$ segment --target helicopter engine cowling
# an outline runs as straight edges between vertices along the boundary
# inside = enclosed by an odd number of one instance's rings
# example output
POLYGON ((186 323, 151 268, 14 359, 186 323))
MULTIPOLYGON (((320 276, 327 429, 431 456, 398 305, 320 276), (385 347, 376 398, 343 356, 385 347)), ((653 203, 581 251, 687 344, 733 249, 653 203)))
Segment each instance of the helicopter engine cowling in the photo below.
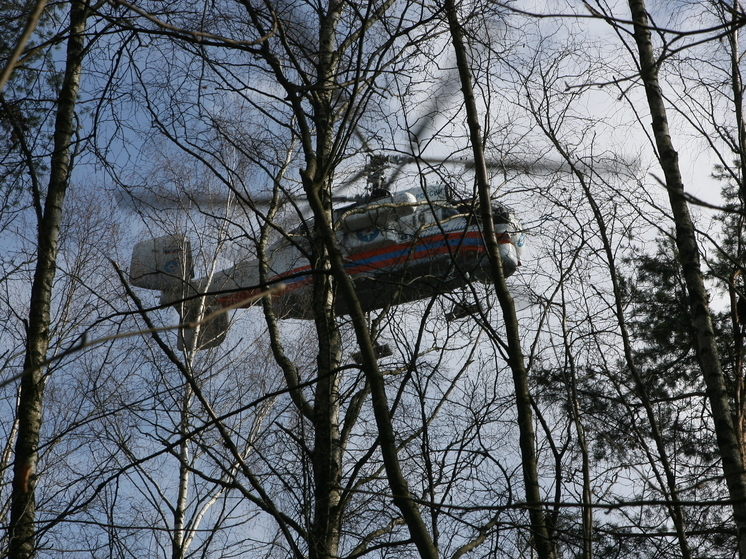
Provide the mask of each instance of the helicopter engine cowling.
POLYGON ((343 215, 341 220, 343 228, 349 231, 355 231, 373 227, 381 229, 385 228, 390 219, 396 216, 400 218, 413 214, 416 210, 417 198, 409 192, 398 192, 398 193, 376 199, 373 203, 355 208, 350 208, 343 215))

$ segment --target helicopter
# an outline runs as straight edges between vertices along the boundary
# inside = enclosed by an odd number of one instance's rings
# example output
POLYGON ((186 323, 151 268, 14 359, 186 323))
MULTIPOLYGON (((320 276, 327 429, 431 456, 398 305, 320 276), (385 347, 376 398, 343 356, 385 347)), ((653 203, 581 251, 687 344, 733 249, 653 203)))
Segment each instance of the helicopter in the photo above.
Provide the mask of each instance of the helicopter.
MULTIPOLYGON (((363 311, 367 312, 456 291, 475 281, 491 281, 491 272, 481 228, 481 219, 472 200, 458 200, 445 184, 419 186, 391 193, 382 171, 393 158, 377 156, 369 165, 367 193, 334 210, 333 215, 337 241, 343 256, 346 271, 352 279, 363 311)), ((248 307, 262 291, 258 259, 246 260, 206 277, 194 279, 190 242, 184 235, 170 234, 138 243, 133 248, 130 275, 131 285, 160 292, 161 304, 178 308, 184 322, 191 322, 206 314, 215 316, 201 325, 196 346, 200 349, 216 347, 224 341, 229 326, 228 313, 213 313, 220 309, 248 307)), ((309 259, 311 226, 308 221, 266 248, 267 272, 264 285, 283 284, 285 288, 271 296, 273 308, 279 318, 304 320, 313 318, 311 301, 313 278, 309 259)), ((491 214, 497 237, 504 276, 509 277, 520 266, 525 239, 522 223, 511 208, 494 201, 491 205, 491 214)), ((338 317, 349 313, 346 304, 341 297, 336 300, 335 313, 338 317)), ((193 333, 186 332, 179 345, 194 345, 193 333)), ((465 312, 450 314, 460 319, 465 312)))

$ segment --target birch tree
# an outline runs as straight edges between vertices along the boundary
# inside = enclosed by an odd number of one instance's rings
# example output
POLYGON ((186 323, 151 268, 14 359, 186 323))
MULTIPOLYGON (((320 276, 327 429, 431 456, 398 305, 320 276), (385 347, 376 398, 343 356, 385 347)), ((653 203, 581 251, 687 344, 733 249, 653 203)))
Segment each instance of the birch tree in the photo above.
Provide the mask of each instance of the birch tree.
POLYGON ((44 208, 38 224, 38 253, 29 313, 25 360, 18 407, 18 427, 14 458, 14 477, 8 554, 14 558, 35 557, 35 487, 37 472, 37 453, 42 417, 44 370, 49 344, 50 310, 57 255, 57 246, 65 196, 70 176, 70 152, 74 129, 74 114, 81 76, 85 45, 84 32, 88 9, 87 3, 75 1, 70 4, 70 33, 68 38, 65 72, 59 94, 52 159, 50 165, 50 181, 43 201, 37 199, 36 206, 44 208))

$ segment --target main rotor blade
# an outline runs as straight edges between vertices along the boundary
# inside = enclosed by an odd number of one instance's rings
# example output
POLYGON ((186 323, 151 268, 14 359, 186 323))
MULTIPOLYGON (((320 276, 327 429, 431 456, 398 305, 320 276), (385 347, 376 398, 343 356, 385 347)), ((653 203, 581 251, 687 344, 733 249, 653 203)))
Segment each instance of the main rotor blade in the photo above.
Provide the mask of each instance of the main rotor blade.
MULTIPOLYGON (((487 170, 513 172, 521 174, 564 173, 569 173, 573 171, 572 166, 565 161, 559 161, 547 159, 527 160, 522 160, 515 158, 508 159, 490 159, 486 161, 487 170)), ((640 168, 637 163, 620 159, 618 160, 608 160, 591 163, 579 162, 575 165, 582 171, 609 174, 622 174, 640 168)), ((392 156, 391 161, 403 165, 421 162, 430 165, 462 165, 468 170, 474 168, 475 163, 473 159, 468 157, 446 157, 442 158, 426 156, 419 157, 405 156, 392 156)))
POLYGON ((214 197, 207 197, 202 194, 194 193, 190 194, 171 191, 154 191, 149 189, 136 192, 128 190, 118 190, 115 195, 119 207, 123 209, 131 211, 145 208, 149 208, 159 210, 170 210, 183 209, 195 206, 214 205, 215 202, 214 197))
MULTIPOLYGON (((136 211, 147 208, 157 210, 178 210, 187 211, 191 209, 204 209, 222 207, 230 205, 241 206, 247 206, 247 200, 222 193, 213 195, 204 193, 167 191, 157 192, 148 189, 138 194, 127 190, 116 191, 115 198, 119 207, 128 211, 136 211)), ((251 196, 250 204, 255 207, 266 207, 270 205, 273 199, 270 193, 251 196)), ((355 196, 333 195, 331 201, 337 203, 358 202, 362 198, 355 196)), ((300 194, 292 197, 303 205, 307 203, 305 194, 300 194)), ((283 196, 280 201, 280 206, 291 202, 291 196, 283 196)))
POLYGON ((118 206, 129 211, 147 208, 158 210, 187 210, 191 209, 223 207, 230 205, 268 205, 272 199, 271 195, 260 194, 247 198, 240 198, 235 195, 224 193, 210 193, 187 191, 182 191, 143 189, 137 189, 136 191, 126 190, 119 190, 115 195, 118 206))

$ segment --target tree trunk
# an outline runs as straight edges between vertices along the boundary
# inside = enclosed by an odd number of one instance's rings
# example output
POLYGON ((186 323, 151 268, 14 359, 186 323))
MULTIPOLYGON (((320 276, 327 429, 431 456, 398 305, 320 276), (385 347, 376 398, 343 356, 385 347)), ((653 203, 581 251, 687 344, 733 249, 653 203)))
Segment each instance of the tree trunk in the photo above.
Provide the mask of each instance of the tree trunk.
MULTIPOLYGON (((342 460, 339 421, 339 368, 341 364, 341 339, 334 312, 334 279, 327 273, 314 275, 314 292, 313 303, 319 350, 317 361, 319 376, 316 386, 313 409, 314 443, 312 462, 314 477, 314 516, 309 540, 309 559, 330 559, 337 557, 340 537, 340 511, 342 460)), ((318 241, 313 269, 328 271, 328 260, 324 244, 318 241)))
MULTIPOLYGON (((743 174, 746 170, 746 123, 744 119, 744 98, 743 83, 740 66, 739 42, 738 37, 739 24, 737 14, 742 10, 736 1, 733 12, 730 16, 732 28, 728 35, 729 52, 731 63, 731 87, 733 94, 733 103, 737 132, 737 145, 735 150, 738 157, 737 177, 739 194, 738 199, 742 214, 739 218, 739 229, 742 229, 744 221, 743 211, 746 206, 746 179, 743 174)), ((744 400, 746 391, 746 380, 744 376, 744 333, 737 320, 736 276, 740 276, 743 286, 745 281, 741 269, 737 268, 731 278, 730 290, 731 304, 731 315, 734 320, 733 326, 734 346, 734 370, 733 375, 736 388, 735 405, 735 427, 742 451, 746 442, 746 404, 744 400)), ((743 262, 743 247, 740 240, 737 245, 736 262, 743 262)))
POLYGON ((338 556, 341 523, 340 514, 342 459, 339 419, 339 368, 341 364, 341 338, 334 310, 336 293, 336 280, 330 273, 328 248, 324 241, 324 228, 332 219, 332 203, 330 193, 331 167, 323 163, 331 160, 334 149, 334 128, 335 116, 332 110, 332 94, 336 87, 335 78, 338 67, 338 55, 336 51, 337 31, 344 4, 338 0, 330 0, 319 21, 319 60, 317 77, 320 91, 314 95, 314 112, 317 131, 315 153, 305 152, 311 173, 304 176, 304 188, 314 191, 322 200, 323 216, 316 216, 312 240, 314 245, 312 267, 317 272, 313 279, 313 309, 319 349, 317 357, 318 377, 313 408, 314 444, 312 459, 314 479, 314 513, 309 542, 309 559, 332 559, 338 556))
MULTIPOLYGON (((172 559, 184 559, 186 553, 185 538, 185 522, 188 503, 188 496, 191 472, 189 465, 190 459, 190 446, 191 442, 189 437, 192 394, 191 386, 185 381, 183 388, 181 414, 178 430, 181 441, 178 446, 179 469, 177 497, 173 510, 172 559)), ((191 361, 188 366, 191 370, 191 361)))
POLYGON ((325 219, 324 206, 315 190, 307 190, 309 203, 313 211, 316 223, 322 225, 319 230, 325 245, 329 252, 331 271, 348 308, 361 354, 362 368, 370 385, 373 408, 384 465, 394 503, 400 511, 421 558, 426 559, 438 559, 438 551, 422 518, 417 503, 413 500, 399 462, 397 445, 387 398, 383 376, 379 370, 371 336, 352 281, 345 271, 342 257, 336 242, 334 231, 325 219))
POLYGON ((674 148, 669 132, 666 111, 658 79, 658 67, 655 58, 644 0, 628 0, 634 24, 634 35, 640 58, 640 73, 644 85, 652 119, 652 126, 676 227, 676 242, 689 296, 700 364, 704 379, 728 490, 733 503, 733 513, 738 532, 739 557, 746 558, 746 482, 740 445, 733 422, 732 412, 717 349, 706 290, 700 265, 699 251, 695 231, 684 195, 684 187, 678 163, 678 155, 674 148))
POLYGON ((481 214, 482 233, 490 261, 495 288, 505 323, 508 352, 508 362, 513 376, 519 432, 519 443, 521 454, 526 498, 531 527, 531 541, 539 559, 550 559, 556 556, 546 516, 542 507, 531 402, 527 370, 525 366, 514 302, 505 283, 499 247, 492 219, 490 189, 485 159, 477 108, 473 92, 471 77, 463 36, 454 1, 446 0, 445 5, 462 88, 475 163, 475 169, 481 214))
POLYGON ((32 288, 28 321, 26 353, 18 409, 18 430, 14 462, 14 474, 9 532, 9 557, 13 559, 26 559, 35 556, 35 484, 37 476, 38 447, 42 416, 42 405, 44 382, 44 364, 49 345, 50 311, 62 209, 70 174, 70 146, 74 131, 74 114, 80 82, 84 45, 83 35, 87 13, 86 1, 72 0, 70 11, 70 33, 67 45, 66 69, 58 100, 54 137, 54 149, 51 160, 50 179, 42 218, 38 226, 37 262, 32 288))

